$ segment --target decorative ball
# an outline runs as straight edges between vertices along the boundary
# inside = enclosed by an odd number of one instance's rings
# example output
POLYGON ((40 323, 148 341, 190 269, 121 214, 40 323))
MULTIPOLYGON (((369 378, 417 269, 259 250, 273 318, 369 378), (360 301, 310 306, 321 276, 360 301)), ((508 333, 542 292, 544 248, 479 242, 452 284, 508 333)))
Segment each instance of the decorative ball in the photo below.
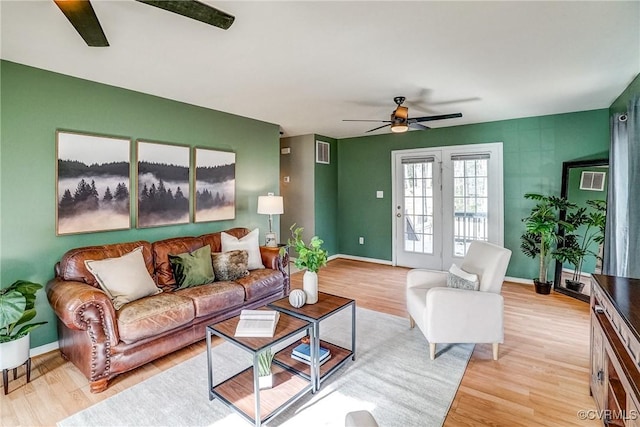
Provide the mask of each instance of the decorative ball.
POLYGON ((289 301, 292 306, 296 308, 302 307, 305 304, 306 300, 306 295, 304 291, 299 289, 294 289, 296 290, 291 291, 289 297, 289 301))

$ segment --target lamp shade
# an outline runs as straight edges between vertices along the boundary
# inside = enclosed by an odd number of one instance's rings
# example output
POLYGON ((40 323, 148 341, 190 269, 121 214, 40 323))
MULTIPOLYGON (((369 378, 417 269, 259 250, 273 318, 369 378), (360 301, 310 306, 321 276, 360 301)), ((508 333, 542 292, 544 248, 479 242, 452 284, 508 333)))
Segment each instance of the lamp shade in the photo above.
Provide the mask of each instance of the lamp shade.
POLYGON ((257 213, 262 214, 284 214, 283 201, 283 196, 274 196, 270 195, 268 196, 258 196, 258 202, 257 213))

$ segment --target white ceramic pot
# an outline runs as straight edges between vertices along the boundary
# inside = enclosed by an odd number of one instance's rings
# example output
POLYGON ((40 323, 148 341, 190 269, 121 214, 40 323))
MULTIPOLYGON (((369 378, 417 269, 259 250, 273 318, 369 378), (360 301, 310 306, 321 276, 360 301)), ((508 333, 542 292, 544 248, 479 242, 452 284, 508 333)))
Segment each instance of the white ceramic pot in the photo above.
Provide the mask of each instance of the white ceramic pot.
POLYGON ((306 295, 306 304, 315 304, 318 300, 318 276, 316 272, 311 272, 307 270, 303 276, 303 289, 306 295))
POLYGON ((258 379, 259 389, 265 389, 272 388, 273 384, 273 374, 269 374, 271 375, 263 376, 259 376, 258 379))
POLYGON ((0 344, 0 369, 11 369, 22 365, 30 358, 30 334, 18 339, 0 344))

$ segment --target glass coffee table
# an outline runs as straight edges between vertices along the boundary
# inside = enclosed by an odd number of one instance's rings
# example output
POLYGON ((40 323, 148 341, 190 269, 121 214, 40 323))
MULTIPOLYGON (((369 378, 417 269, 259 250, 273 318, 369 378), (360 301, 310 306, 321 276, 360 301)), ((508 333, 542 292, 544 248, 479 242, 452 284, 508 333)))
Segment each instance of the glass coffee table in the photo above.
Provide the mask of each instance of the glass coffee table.
POLYGON ((348 359, 355 360, 356 342, 356 304, 354 300, 318 291, 318 302, 314 304, 306 304, 299 308, 292 307, 287 296, 267 305, 270 308, 311 323, 313 327, 313 332, 310 336, 313 343, 311 359, 315 361, 311 366, 291 358, 292 349, 300 343, 298 341, 276 354, 275 361, 282 366, 290 367, 299 372, 312 382, 314 374, 312 367, 316 368, 314 392, 319 390, 322 382, 329 376, 346 363, 348 359), (320 321, 350 307, 351 309, 351 349, 342 347, 325 340, 320 340, 320 321), (319 362, 319 350, 321 346, 330 350, 332 357, 320 366, 319 362))
POLYGON ((239 319, 239 315, 206 327, 209 400, 217 398, 248 421, 259 426, 277 415, 305 394, 316 390, 316 370, 312 368, 310 373, 302 375, 299 371, 278 363, 272 363, 273 387, 268 389, 259 389, 258 376, 258 354, 274 346, 296 338, 306 333, 314 336, 313 324, 301 318, 281 313, 273 337, 234 337, 235 332, 239 319), (233 376, 219 383, 215 384, 212 362, 211 336, 216 335, 250 353, 253 358, 253 365, 233 376))

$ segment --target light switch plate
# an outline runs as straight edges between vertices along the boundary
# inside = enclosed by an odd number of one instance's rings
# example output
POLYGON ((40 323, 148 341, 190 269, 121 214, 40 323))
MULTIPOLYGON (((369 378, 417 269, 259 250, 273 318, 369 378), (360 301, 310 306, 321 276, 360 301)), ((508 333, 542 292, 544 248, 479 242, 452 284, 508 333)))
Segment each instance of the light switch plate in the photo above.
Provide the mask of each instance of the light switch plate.
POLYGON ((284 176, 283 181, 283 182, 288 183, 290 182, 290 177, 288 176, 284 176))
POLYGON ((290 154, 291 150, 290 147, 286 147, 281 149, 281 154, 283 155, 290 154))
POLYGON ((380 199, 382 199, 384 197, 383 193, 384 195, 383 191, 380 191, 380 190, 376 192, 376 197, 380 199))

